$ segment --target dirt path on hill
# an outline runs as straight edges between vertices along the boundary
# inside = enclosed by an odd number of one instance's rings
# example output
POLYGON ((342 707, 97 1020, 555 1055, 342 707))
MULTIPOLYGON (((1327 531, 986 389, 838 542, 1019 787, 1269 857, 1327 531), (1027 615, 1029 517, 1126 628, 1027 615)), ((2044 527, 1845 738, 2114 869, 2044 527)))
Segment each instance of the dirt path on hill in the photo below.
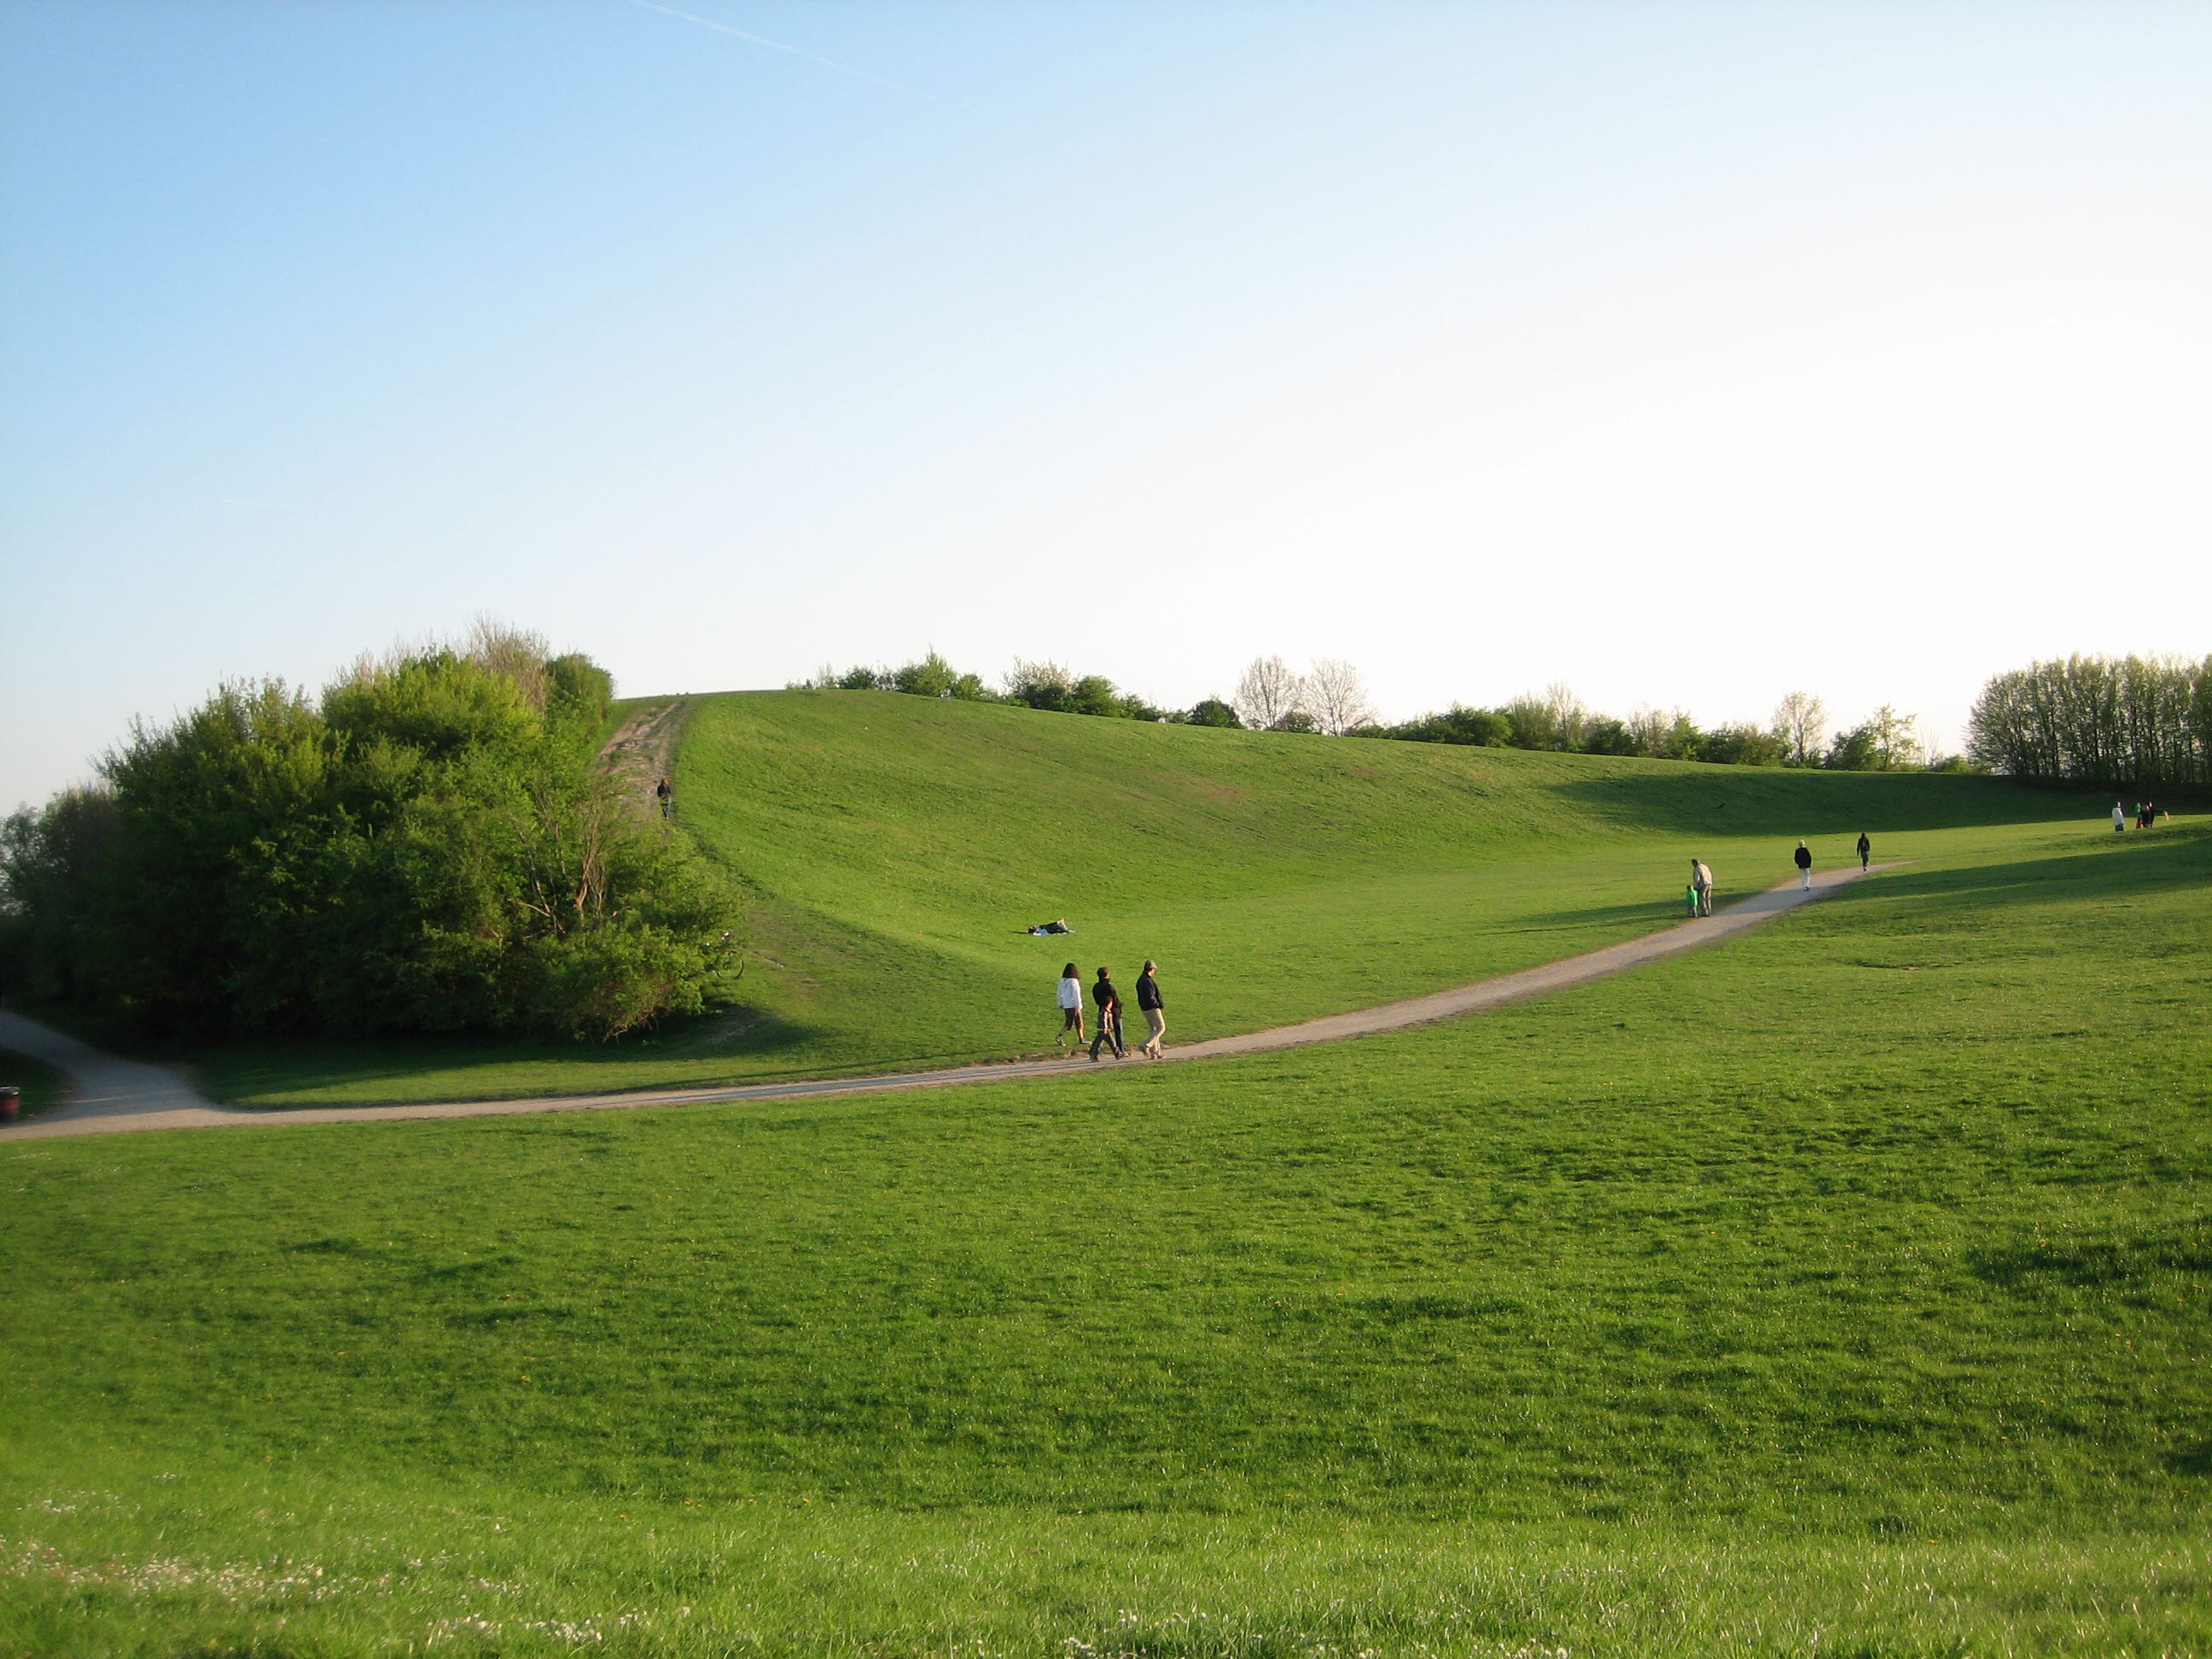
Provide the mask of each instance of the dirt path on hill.
POLYGON ((601 749, 600 763, 617 781, 623 794, 641 815, 652 815, 658 808, 653 789, 661 778, 672 776, 676 745, 694 705, 691 698, 681 697, 647 703, 633 712, 601 749))
MULTIPOLYGON (((1102 1074, 1115 1067, 1070 1058, 968 1066, 933 1071, 757 1085, 446 1103, 255 1109, 222 1107, 203 1098, 171 1072, 107 1056, 45 1026, 0 1011, 0 1043, 68 1072, 77 1085, 71 1103, 23 1123, 0 1129, 0 1141, 162 1128, 313 1124, 764 1101, 878 1092, 1024 1079, 1102 1074)), ((1166 1063, 1195 1060, 1332 1042, 1425 1024, 1578 985, 1741 933, 1856 881, 1863 872, 1849 868, 1820 872, 1808 891, 1794 879, 1722 908, 1716 915, 1575 957, 1409 1000, 1170 1049, 1166 1063)))

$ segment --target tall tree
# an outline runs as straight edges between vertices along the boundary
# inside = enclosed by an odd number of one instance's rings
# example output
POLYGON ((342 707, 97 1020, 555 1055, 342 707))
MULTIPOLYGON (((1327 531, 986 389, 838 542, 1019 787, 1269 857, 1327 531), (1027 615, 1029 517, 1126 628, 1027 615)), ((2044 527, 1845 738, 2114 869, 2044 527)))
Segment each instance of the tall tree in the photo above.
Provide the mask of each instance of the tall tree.
POLYGON ((1279 654, 1254 659, 1243 672, 1231 701, 1239 719, 1249 728, 1264 730, 1276 727, 1290 716, 1307 713, 1308 688, 1304 678, 1292 672, 1279 654))
POLYGON ((1787 692, 1774 709, 1771 729, 1784 747, 1786 764, 1808 766, 1818 763, 1828 713, 1821 698, 1802 690, 1787 692))
POLYGON ((1308 708, 1319 731, 1338 737, 1375 721, 1376 715, 1358 670, 1351 662, 1333 659, 1316 659, 1307 678, 1308 708))

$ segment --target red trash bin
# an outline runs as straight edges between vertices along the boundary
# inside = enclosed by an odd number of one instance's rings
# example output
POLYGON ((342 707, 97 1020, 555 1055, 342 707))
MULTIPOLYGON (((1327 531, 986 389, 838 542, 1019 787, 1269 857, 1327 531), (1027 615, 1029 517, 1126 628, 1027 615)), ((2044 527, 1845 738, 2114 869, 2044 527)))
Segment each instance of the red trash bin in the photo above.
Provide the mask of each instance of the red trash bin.
POLYGON ((9 1086, 0 1086, 0 1122, 14 1122, 20 1120, 21 1114, 20 1088, 9 1086))

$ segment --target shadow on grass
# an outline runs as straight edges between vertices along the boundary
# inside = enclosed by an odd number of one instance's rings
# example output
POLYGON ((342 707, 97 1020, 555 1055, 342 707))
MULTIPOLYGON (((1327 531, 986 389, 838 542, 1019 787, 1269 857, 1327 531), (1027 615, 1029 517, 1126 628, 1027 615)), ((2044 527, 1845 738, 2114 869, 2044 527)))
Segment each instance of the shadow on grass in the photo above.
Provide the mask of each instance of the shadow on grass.
POLYGON ((1962 775, 1828 772, 1806 769, 1688 765, 1654 763, 1650 773, 1558 781, 1545 787, 1566 811, 1640 829, 1674 831, 1691 836, 1736 836, 1760 833, 1800 836, 1887 833, 2054 821, 2078 814, 2087 824, 2110 814, 2100 793, 2033 787, 2003 779, 1962 775))
MULTIPOLYGON (((1678 897, 1641 900, 1609 905, 1539 912, 1517 920, 1512 924, 1489 930, 1499 935, 1557 931, 1589 927, 1607 927, 1633 924, 1661 924, 1688 919, 1685 903, 1678 897)), ((1717 894, 1717 905, 1747 896, 1740 893, 1733 895, 1717 894)))
POLYGON ((1970 1261, 1971 1270, 1985 1282, 2015 1293, 2033 1295, 2060 1290, 2102 1291, 2148 1287, 2160 1279, 2205 1279, 2212 1277, 2212 1221, 2199 1219, 2094 1238, 2039 1239, 1977 1253, 1970 1261))
MULTIPOLYGON (((189 1065, 218 1099, 240 1100, 272 1094, 340 1089, 350 1091, 447 1070, 558 1066, 565 1074, 556 1086, 532 1081, 527 1091, 584 1095, 642 1085, 626 1078, 611 1084, 595 1083, 592 1073, 610 1068, 633 1068, 642 1060, 689 1060, 763 1054, 805 1048, 823 1033, 751 1005, 736 1004, 606 1042, 465 1036, 362 1038, 283 1037, 243 1038, 193 1046, 136 1036, 119 1023, 98 1012, 66 1006, 11 1005, 16 1012, 64 1031, 107 1052, 149 1063, 189 1065)), ((495 1085, 477 1094, 455 1094, 450 1099, 506 1097, 518 1091, 495 1085)), ((346 1104, 391 1103, 349 1095, 346 1104)))
POLYGON ((2013 894, 2036 899, 2051 895, 2027 890, 2071 886, 2106 895, 2134 890, 2191 888, 2212 884, 2212 823, 2194 823, 2118 836, 2105 830, 2085 830, 2083 850, 2056 856, 1946 869, 1910 866, 1879 875, 1877 885, 1857 890, 1869 897, 1950 897, 2013 894))

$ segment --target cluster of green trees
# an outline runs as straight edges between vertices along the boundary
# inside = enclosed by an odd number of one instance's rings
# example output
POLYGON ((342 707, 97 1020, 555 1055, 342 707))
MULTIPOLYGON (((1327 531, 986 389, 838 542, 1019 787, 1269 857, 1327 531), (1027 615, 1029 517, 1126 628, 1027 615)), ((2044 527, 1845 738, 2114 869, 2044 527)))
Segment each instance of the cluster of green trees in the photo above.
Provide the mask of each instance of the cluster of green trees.
POLYGON ((1819 698, 1797 691, 1784 697, 1766 726, 1735 722, 1702 728, 1685 712, 1640 709, 1625 719, 1593 713, 1566 687, 1556 684, 1540 694, 1528 694, 1492 709, 1457 706, 1401 723, 1356 727, 1347 735, 1390 739, 1696 761, 1722 764, 1824 768, 1845 770, 1972 769, 1966 759, 1930 757, 1917 739, 1916 719, 1887 705, 1855 726, 1827 733, 1826 708, 1819 698))
POLYGON ((997 690, 933 653, 898 668, 858 666, 841 672, 830 667, 789 689, 884 690, 1103 716, 1289 732, 1758 765, 1856 770, 1980 770, 1966 757, 1931 756, 1917 738, 1916 718, 1886 705, 1859 724, 1829 733, 1822 700, 1802 691, 1786 695, 1766 726, 1735 722, 1704 729, 1681 710, 1641 709, 1625 719, 1592 713, 1571 690, 1559 684, 1491 709, 1459 705, 1393 725, 1376 720, 1356 667, 1331 659, 1316 661, 1307 673, 1296 673, 1279 656, 1256 659, 1243 671, 1232 701, 1210 696, 1187 711, 1165 709, 1121 690, 1104 676, 1077 676, 1056 664, 1018 661, 997 690))
POLYGON ((100 781, 0 823, 0 986, 12 993, 107 1009, 150 1033, 175 1036, 510 1031, 605 1039, 705 1004, 736 958, 738 907, 725 880, 684 840, 625 805, 597 761, 612 683, 587 657, 552 655, 536 637, 482 624, 465 643, 363 660, 314 700, 276 680, 229 684, 171 725, 138 728, 99 765, 100 781))
POLYGON ((2002 773, 2028 779, 2149 789, 2212 785, 2212 659, 2073 656, 2000 674, 1988 682, 1970 715, 1969 751, 1977 760, 2002 773))
POLYGON ((1010 703, 1042 710, 1111 718, 1230 726, 1240 725, 1233 708, 1218 699, 1206 699, 1189 710, 1166 709, 1119 690, 1112 680, 1099 675, 1078 675, 1055 662, 1018 660, 999 690, 991 689, 978 675, 957 671, 933 649, 922 659, 895 668, 858 665, 842 672, 827 665, 814 678, 791 684, 789 690, 881 690, 971 702, 1010 703))

